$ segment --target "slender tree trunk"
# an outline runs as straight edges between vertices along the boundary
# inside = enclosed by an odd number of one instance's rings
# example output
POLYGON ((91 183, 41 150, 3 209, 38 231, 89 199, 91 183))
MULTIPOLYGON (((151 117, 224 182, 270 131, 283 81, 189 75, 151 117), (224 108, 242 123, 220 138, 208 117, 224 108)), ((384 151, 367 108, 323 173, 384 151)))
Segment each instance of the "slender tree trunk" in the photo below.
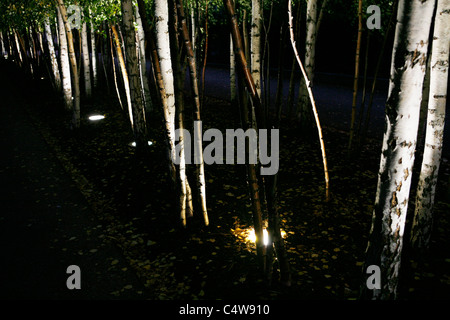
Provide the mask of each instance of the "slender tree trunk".
POLYGON ((59 38, 59 53, 61 66, 62 82, 62 86, 65 105, 67 110, 73 110, 72 92, 71 75, 69 58, 68 54, 68 50, 66 33, 59 7, 57 9, 58 16, 59 38))
POLYGON ((114 82, 117 95, 121 109, 123 110, 123 106, 121 98, 120 91, 118 85, 117 78, 116 65, 114 56, 112 39, 113 37, 112 33, 112 29, 111 28, 109 33, 110 35, 110 45, 111 57, 113 73, 114 82))
POLYGON ((58 93, 61 89, 61 80, 58 62, 56 56, 51 30, 50 24, 49 22, 49 18, 47 17, 44 24, 49 52, 53 75, 53 82, 56 90, 58 93))
MULTIPOLYGON (((297 112, 294 108, 295 85, 295 73, 297 65, 296 57, 294 56, 292 60, 292 64, 291 71, 289 89, 287 107, 288 105, 288 117, 291 118, 294 112, 297 113, 297 112)), ((294 39, 299 39, 301 18, 301 3, 298 3, 296 13, 294 28, 294 39)))
POLYGON ((90 98, 91 96, 92 91, 91 80, 90 61, 90 57, 88 41, 87 32, 87 25, 85 21, 82 25, 81 36, 82 45, 83 67, 84 80, 85 88, 85 94, 87 98, 90 98))
POLYGON ((66 8, 62 0, 56 0, 58 4, 64 24, 67 40, 69 56, 69 59, 72 71, 72 79, 74 91, 74 100, 73 115, 72 124, 74 128, 80 128, 80 91, 79 78, 76 58, 74 46, 73 37, 70 24, 68 20, 66 8))
POLYGON ((149 84, 147 69, 146 67, 147 63, 145 45, 146 40, 142 20, 139 11, 138 7, 135 8, 136 13, 137 31, 138 36, 139 40, 138 43, 140 67, 140 75, 142 82, 142 88, 144 96, 144 101, 146 110, 150 111, 152 108, 152 104, 150 91, 149 84))
POLYGON ((160 91, 162 95, 163 105, 163 110, 165 122, 166 132, 168 142, 169 164, 171 177, 175 186, 176 178, 176 171, 173 162, 175 158, 175 111, 174 80, 173 76, 170 45, 168 21, 169 14, 167 1, 163 0, 155 0, 155 14, 156 20, 155 25, 157 38, 156 47, 153 54, 157 52, 156 57, 159 62, 159 72, 157 71, 161 76, 160 91))
POLYGON ((169 26, 171 26, 173 32, 170 32, 171 48, 175 90, 175 101, 179 127, 178 134, 178 148, 176 152, 179 154, 179 171, 178 169, 180 187, 179 191, 180 216, 183 228, 187 226, 186 217, 189 216, 193 216, 192 196, 190 194, 190 188, 186 173, 186 167, 185 146, 190 149, 190 135, 185 137, 184 111, 185 101, 184 89, 185 77, 185 61, 182 62, 182 53, 180 49, 179 32, 180 27, 179 24, 176 3, 177 2, 173 0, 169 2, 172 14, 169 17, 169 26))
POLYGON ((450 19, 450 2, 447 0, 437 0, 437 8, 432 45, 429 96, 425 146, 424 153, 416 195, 414 218, 411 237, 413 247, 424 249, 429 248, 433 217, 432 215, 437 181, 442 152, 446 109, 446 101, 448 81, 449 59, 450 19))
MULTIPOLYGON (((305 70, 311 86, 312 86, 314 76, 315 58, 316 29, 317 23, 317 0, 308 0, 307 7, 306 30, 305 57, 305 70)), ((301 107, 300 122, 301 126, 304 132, 308 132, 308 129, 311 128, 312 121, 311 120, 311 112, 309 107, 308 90, 306 86, 306 83, 302 81, 300 89, 300 109, 301 107)))
POLYGON ((121 47, 119 35, 115 26, 111 24, 111 28, 116 49, 117 56, 122 74, 127 101, 129 117, 132 128, 134 128, 133 103, 132 105, 129 79, 127 71, 126 65, 122 51, 122 47, 121 47))
POLYGON ((262 9, 261 0, 252 0, 251 23, 251 43, 250 47, 251 69, 251 73, 254 80, 257 92, 261 98, 261 60, 261 43, 262 9))
POLYGON ((13 33, 14 33, 14 37, 17 51, 19 60, 19 65, 22 66, 23 64, 23 59, 21 50, 19 42, 18 34, 16 30, 14 30, 13 33))
POLYGON ((296 43, 294 38, 293 21, 291 7, 291 0, 289 0, 288 5, 289 23, 291 44, 296 58, 302 73, 307 88, 310 101, 313 111, 317 128, 322 155, 323 164, 325 181, 325 185, 326 193, 325 198, 327 202, 329 199, 329 177, 327 161, 325 146, 323 138, 321 125, 316 106, 313 94, 306 71, 301 61, 297 50, 296 43))
POLYGON ((125 35, 124 39, 125 41, 125 47, 127 59, 127 67, 130 90, 130 94, 132 107, 133 125, 134 123, 133 130, 136 141, 136 146, 139 148, 146 148, 147 144, 147 131, 145 115, 144 102, 141 84, 140 71, 136 43, 136 35, 134 25, 133 12, 134 12, 132 0, 122 0, 122 11, 123 27, 125 35))
MULTIPOLYGON (((189 64, 191 85, 194 97, 194 120, 197 125, 201 124, 201 120, 200 109, 201 111, 196 61, 192 45, 190 39, 186 19, 184 12, 183 5, 181 0, 177 0, 177 4, 181 27, 182 29, 182 34, 189 64)), ((209 225, 209 221, 206 203, 206 187, 203 156, 202 135, 201 127, 194 131, 195 135, 194 138, 197 157, 196 161, 198 173, 198 185, 202 211, 204 219, 205 225, 209 225)))
MULTIPOLYGON (((92 21, 90 22, 91 50, 91 54, 92 52, 91 58, 92 70, 93 86, 94 90, 97 87, 98 83, 98 78, 97 57, 97 51, 96 47, 95 34, 94 25, 92 21)), ((89 10, 89 11, 91 18, 93 18, 91 10, 89 10)))
POLYGON ((349 156, 352 150, 355 127, 356 117, 356 109, 358 90, 359 69, 360 51, 361 41, 361 37, 363 29, 362 22, 362 0, 359 0, 358 11, 358 32, 356 49, 355 60, 355 71, 354 75, 353 96, 352 104, 351 121, 349 139, 348 148, 348 152, 349 156))
POLYGON ((0 39, 1 51, 0 53, 2 57, 6 59, 7 58, 5 47, 3 34, 0 30, 0 39))
POLYGON ((368 245, 366 252, 366 263, 364 270, 373 265, 379 266, 381 271, 381 289, 368 290, 365 278, 362 285, 362 294, 364 298, 381 299, 396 299, 398 295, 398 283, 405 224, 409 198, 415 154, 416 143, 423 83, 427 58, 428 40, 436 1, 408 0, 400 0, 398 10, 396 30, 392 58, 390 83, 386 105, 385 127, 378 179, 378 184, 368 245))

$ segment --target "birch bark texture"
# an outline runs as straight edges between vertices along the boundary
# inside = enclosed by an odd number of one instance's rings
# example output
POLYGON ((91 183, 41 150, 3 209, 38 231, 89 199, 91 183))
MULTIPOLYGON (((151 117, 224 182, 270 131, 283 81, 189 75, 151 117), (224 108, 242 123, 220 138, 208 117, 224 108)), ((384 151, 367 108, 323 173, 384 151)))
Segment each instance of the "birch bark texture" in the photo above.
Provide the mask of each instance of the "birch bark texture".
POLYGON ((418 127, 422 89, 426 66, 429 34, 435 6, 435 0, 400 0, 398 9, 396 30, 393 49, 388 93, 385 115, 385 126, 378 179, 378 183, 369 240, 366 252, 366 261, 365 270, 371 265, 378 265, 381 270, 381 289, 368 290, 363 284, 362 293, 364 298, 388 300, 398 298, 398 287, 400 266, 406 217, 408 206, 418 127))
POLYGON ((145 109, 150 112, 152 108, 152 103, 151 98, 148 78, 147 67, 146 68, 147 63, 146 54, 145 43, 146 41, 144 29, 138 6, 135 7, 135 12, 137 28, 137 42, 139 62, 141 83, 142 87, 145 109))
POLYGON ((98 78, 97 57, 97 53, 95 37, 95 33, 94 24, 92 21, 93 17, 91 8, 90 10, 89 8, 89 13, 91 20, 90 24, 91 50, 91 56, 92 74, 92 78, 93 82, 92 84, 94 89, 97 87, 98 83, 98 78))
POLYGON ((261 0, 252 0, 251 17, 251 32, 250 57, 251 73, 254 80, 256 89, 259 97, 261 97, 261 60, 261 40, 262 18, 262 9, 261 0))
POLYGON ((140 70, 136 42, 136 37, 133 12, 134 12, 132 0, 123 0, 121 1, 124 36, 126 56, 126 63, 129 85, 132 110, 133 126, 133 131, 136 141, 136 146, 139 148, 144 148, 147 144, 147 132, 143 94, 141 84, 140 70))
POLYGON ((170 50, 170 42, 168 22, 169 18, 168 3, 166 0, 155 0, 155 13, 156 43, 158 57, 165 96, 162 100, 166 103, 163 106, 163 111, 165 120, 165 124, 169 141, 169 157, 172 163, 175 159, 175 110, 174 81, 170 50))
POLYGON ((73 106, 72 105, 72 86, 71 81, 70 66, 68 54, 67 40, 66 35, 64 24, 59 7, 57 7, 58 22, 59 34, 59 55, 61 67, 62 81, 62 86, 65 106, 67 110, 72 110, 73 106))
POLYGON ((437 0, 437 6, 432 46, 430 70, 430 80, 426 134, 424 152, 416 195, 415 209, 411 237, 412 247, 424 249, 429 248, 433 217, 432 213, 438 176, 442 153, 443 139, 446 111, 446 101, 448 82, 449 56, 450 36, 450 0, 437 0))
POLYGON ((52 69, 54 85, 57 92, 61 91, 61 78, 60 74, 59 67, 55 51, 50 25, 49 18, 47 17, 44 24, 45 32, 46 34, 47 44, 49 51, 52 69))
POLYGON ((73 36, 70 23, 68 19, 67 11, 65 6, 63 0, 55 0, 57 2, 65 28, 65 32, 67 39, 68 51, 69 59, 71 67, 71 73, 73 84, 74 93, 73 102, 73 109, 72 128, 80 128, 80 90, 79 79, 76 56, 74 46, 73 36))
POLYGON ((87 31, 87 23, 84 21, 82 25, 81 36, 82 46, 83 68, 84 83, 85 87, 85 94, 87 98, 91 98, 92 88, 91 81, 90 60, 90 56, 88 40, 87 31))
POLYGON ((300 88, 300 108, 301 112, 300 117, 301 124, 303 129, 310 127, 311 120, 310 111, 308 103, 308 90, 306 86, 308 85, 312 86, 313 79, 314 75, 315 55, 316 32, 317 8, 317 0, 308 0, 307 5, 306 28, 305 56, 305 68, 306 74, 309 80, 309 83, 302 82, 300 88))

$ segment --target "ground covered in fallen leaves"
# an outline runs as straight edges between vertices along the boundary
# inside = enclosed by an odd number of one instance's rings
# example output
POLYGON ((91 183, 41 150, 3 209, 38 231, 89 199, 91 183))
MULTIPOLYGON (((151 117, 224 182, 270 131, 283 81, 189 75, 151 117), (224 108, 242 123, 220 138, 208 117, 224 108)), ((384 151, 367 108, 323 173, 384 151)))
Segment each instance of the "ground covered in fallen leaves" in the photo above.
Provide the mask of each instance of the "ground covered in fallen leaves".
MULTIPOLYGON (((34 88, 35 99, 28 111, 41 132, 94 210, 98 219, 97 229, 103 230, 100 241, 109 241, 122 248, 124 261, 136 272, 153 299, 224 299, 228 298, 269 299, 357 299, 359 288, 363 280, 363 264, 376 189, 381 139, 369 140, 360 155, 349 160, 346 155, 348 134, 328 125, 324 129, 330 175, 331 200, 324 202, 325 188, 320 148, 316 136, 305 139, 293 121, 283 117, 280 132, 280 166, 278 191, 282 230, 286 233, 285 242, 293 279, 291 288, 283 288, 275 281, 269 288, 257 275, 255 246, 244 237, 253 221, 244 165, 205 165, 207 199, 210 227, 205 227, 198 209, 188 221, 186 230, 180 226, 175 196, 169 181, 162 125, 162 114, 156 107, 148 116, 150 138, 153 143, 146 154, 138 154, 130 144, 133 138, 126 113, 120 107, 113 93, 99 92, 91 101, 82 101, 82 125, 80 131, 72 132, 67 125, 67 117, 60 102, 43 79, 34 88), (102 121, 90 122, 86 117, 93 113, 101 113, 107 117, 102 121)), ((436 219, 430 253, 421 261, 405 258, 402 285, 402 298, 450 298, 450 241, 449 164, 443 161, 435 215, 436 219)), ((203 130, 214 127, 222 130, 239 127, 236 108, 227 101, 207 98, 202 111, 203 130)), ((187 169, 191 185, 195 190, 194 168, 192 164, 187 169)), ((187 124, 191 123, 192 110, 187 106, 187 124)), ((121 292, 111 292, 111 298, 119 296, 121 292)), ((110 265, 118 264, 117 259, 111 259, 110 265)), ((95 260, 95 251, 90 253, 95 260)))

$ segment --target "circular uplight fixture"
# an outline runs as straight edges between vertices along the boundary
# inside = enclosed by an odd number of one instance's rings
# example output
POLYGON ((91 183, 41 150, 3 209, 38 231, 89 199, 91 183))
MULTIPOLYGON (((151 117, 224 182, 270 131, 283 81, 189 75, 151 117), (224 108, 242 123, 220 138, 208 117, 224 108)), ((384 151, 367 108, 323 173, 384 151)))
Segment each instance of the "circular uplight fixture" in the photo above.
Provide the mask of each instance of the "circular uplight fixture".
POLYGON ((91 115, 90 117, 89 115, 89 120, 94 121, 96 121, 104 119, 106 117, 103 115, 91 115))

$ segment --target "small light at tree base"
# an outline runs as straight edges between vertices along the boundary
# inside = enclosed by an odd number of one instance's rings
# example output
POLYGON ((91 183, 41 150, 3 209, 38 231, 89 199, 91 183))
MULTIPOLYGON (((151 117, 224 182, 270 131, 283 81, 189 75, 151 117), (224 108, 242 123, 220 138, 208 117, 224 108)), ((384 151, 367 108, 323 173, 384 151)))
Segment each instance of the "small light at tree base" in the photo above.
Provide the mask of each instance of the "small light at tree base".
MULTIPOLYGON (((245 239, 250 242, 255 243, 256 241, 256 236, 255 231, 253 228, 249 228, 244 231, 246 234, 245 239)), ((267 229, 264 228, 263 231, 263 243, 266 247, 269 243, 269 238, 267 229)), ((286 232, 283 230, 281 230, 281 234, 282 238, 285 238, 286 236, 286 232)))
MULTIPOLYGON (((129 144, 129 145, 133 147, 136 147, 136 142, 134 141, 129 144)), ((148 141, 148 145, 150 146, 154 144, 153 143, 152 141, 148 141)))
POLYGON ((106 117, 103 115, 91 115, 93 116, 89 116, 89 120, 94 121, 96 121, 104 119, 106 117))

